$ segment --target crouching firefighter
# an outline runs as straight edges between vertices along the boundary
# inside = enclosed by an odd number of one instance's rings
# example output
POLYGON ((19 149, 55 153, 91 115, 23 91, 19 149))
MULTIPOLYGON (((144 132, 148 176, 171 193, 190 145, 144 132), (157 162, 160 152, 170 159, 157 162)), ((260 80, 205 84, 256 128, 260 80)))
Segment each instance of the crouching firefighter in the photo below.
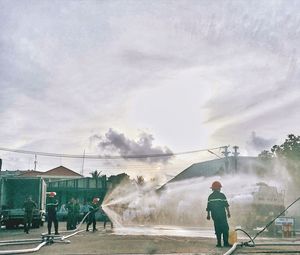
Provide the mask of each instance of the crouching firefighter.
POLYGON ((206 212, 207 210, 207 220, 210 220, 211 216, 214 222, 215 233, 217 238, 217 247, 221 247, 222 246, 221 241, 222 235, 223 233, 223 239, 224 247, 230 247, 231 245, 230 246, 228 242, 229 232, 229 228, 227 220, 227 217, 230 218, 231 217, 228 203, 226 197, 223 193, 220 192, 222 186, 220 182, 216 181, 214 183, 213 181, 211 188, 213 192, 209 195, 208 200, 207 207, 206 212), (227 212, 227 216, 226 215, 226 211, 227 212))
POLYGON ((47 218, 48 222, 47 223, 48 232, 49 236, 51 234, 52 222, 54 223, 55 233, 55 235, 59 235, 58 230, 58 222, 56 213, 58 204, 58 202, 55 197, 56 195, 56 193, 55 192, 51 192, 48 194, 46 206, 47 214, 48 215, 47 218))
POLYGON ((89 227, 92 223, 93 225, 93 232, 96 231, 97 231, 96 226, 96 221, 95 214, 99 209, 99 203, 100 199, 98 198, 94 198, 92 202, 89 206, 89 212, 90 212, 88 216, 87 226, 86 227, 86 231, 89 231, 89 227))

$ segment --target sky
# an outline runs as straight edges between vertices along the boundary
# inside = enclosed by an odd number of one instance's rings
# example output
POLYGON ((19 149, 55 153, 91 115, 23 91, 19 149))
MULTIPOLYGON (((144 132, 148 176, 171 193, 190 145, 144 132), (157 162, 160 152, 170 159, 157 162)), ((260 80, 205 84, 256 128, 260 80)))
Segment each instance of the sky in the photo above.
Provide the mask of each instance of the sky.
MULTIPOLYGON (((238 145, 242 155, 256 156, 260 151, 282 143, 289 133, 300 135, 300 90, 299 86, 300 2, 296 0, 279 1, 275 0, 240 1, 182 0, 173 1, 163 0, 78 1, 66 0, 32 1, 0 0, 0 117, 2 121, 0 128, 0 148, 82 155, 131 155, 173 153, 231 145, 238 145)), ((119 173, 122 167, 108 168, 104 166, 111 162, 72 160, 62 158, 38 157, 38 169, 42 171, 51 169, 61 164, 85 173, 97 168, 107 174, 119 173)), ((0 151, 0 156, 3 160, 3 169, 33 169, 34 156, 0 151)), ((150 166, 156 160, 160 169, 172 159, 153 158, 142 161, 150 166)), ((195 157, 189 164, 202 159, 195 157)))

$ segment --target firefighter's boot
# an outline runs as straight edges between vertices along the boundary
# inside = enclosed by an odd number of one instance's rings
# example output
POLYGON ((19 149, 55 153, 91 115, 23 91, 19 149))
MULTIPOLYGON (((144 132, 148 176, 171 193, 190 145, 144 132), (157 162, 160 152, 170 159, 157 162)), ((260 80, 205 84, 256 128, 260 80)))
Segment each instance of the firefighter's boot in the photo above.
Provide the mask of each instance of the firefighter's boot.
POLYGON ((233 246, 228 243, 229 234, 228 231, 225 231, 223 234, 224 247, 231 247, 233 246))
POLYGON ((217 243, 216 247, 222 247, 221 242, 221 233, 217 233, 219 234, 216 234, 217 239, 217 243))

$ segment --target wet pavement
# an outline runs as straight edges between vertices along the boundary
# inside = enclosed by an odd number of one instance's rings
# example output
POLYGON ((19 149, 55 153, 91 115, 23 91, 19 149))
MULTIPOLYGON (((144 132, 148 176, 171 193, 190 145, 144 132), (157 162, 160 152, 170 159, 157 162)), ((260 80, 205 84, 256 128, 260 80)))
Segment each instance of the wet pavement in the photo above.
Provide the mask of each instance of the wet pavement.
MULTIPOLYGON (((112 231, 109 226, 108 230, 103 229, 102 225, 98 224, 98 231, 94 232, 82 232, 69 238, 70 244, 56 243, 42 247, 36 254, 175 254, 207 254, 214 255, 225 254, 230 248, 219 248, 215 247, 215 239, 212 230, 208 229, 194 228, 184 228, 161 226, 149 227, 145 226, 124 228, 112 231)), ((273 246, 242 247, 237 249, 234 254, 300 254, 299 238, 282 239, 280 238, 259 238, 256 243, 273 243, 273 246), (286 246, 280 246, 274 245, 279 242, 293 242, 294 245, 286 246)), ((42 232, 46 232, 46 227, 34 229, 27 235, 20 229, 10 230, 0 229, 0 241, 9 240, 35 238, 40 238, 42 232)), ((28 245, 0 246, 0 251, 7 250, 28 248, 37 246, 39 243, 28 245)), ((247 239, 241 236, 238 241, 247 241, 247 239)), ((64 223, 61 223, 60 230, 64 228, 64 223)), ((86 226, 82 226, 82 231, 86 226)))

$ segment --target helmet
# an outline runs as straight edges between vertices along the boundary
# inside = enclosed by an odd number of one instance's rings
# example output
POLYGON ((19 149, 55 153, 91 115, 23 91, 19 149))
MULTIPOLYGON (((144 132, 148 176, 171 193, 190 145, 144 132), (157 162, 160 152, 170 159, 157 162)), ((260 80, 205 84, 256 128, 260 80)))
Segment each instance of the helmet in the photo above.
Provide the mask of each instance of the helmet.
POLYGON ((212 191, 213 190, 217 190, 221 188, 222 186, 220 182, 218 181, 214 181, 211 186, 212 191))
POLYGON ((55 197, 56 196, 56 192, 50 192, 49 195, 49 197, 55 197))
POLYGON ((94 198, 93 199, 93 203, 96 203, 100 201, 100 199, 96 197, 94 198))

